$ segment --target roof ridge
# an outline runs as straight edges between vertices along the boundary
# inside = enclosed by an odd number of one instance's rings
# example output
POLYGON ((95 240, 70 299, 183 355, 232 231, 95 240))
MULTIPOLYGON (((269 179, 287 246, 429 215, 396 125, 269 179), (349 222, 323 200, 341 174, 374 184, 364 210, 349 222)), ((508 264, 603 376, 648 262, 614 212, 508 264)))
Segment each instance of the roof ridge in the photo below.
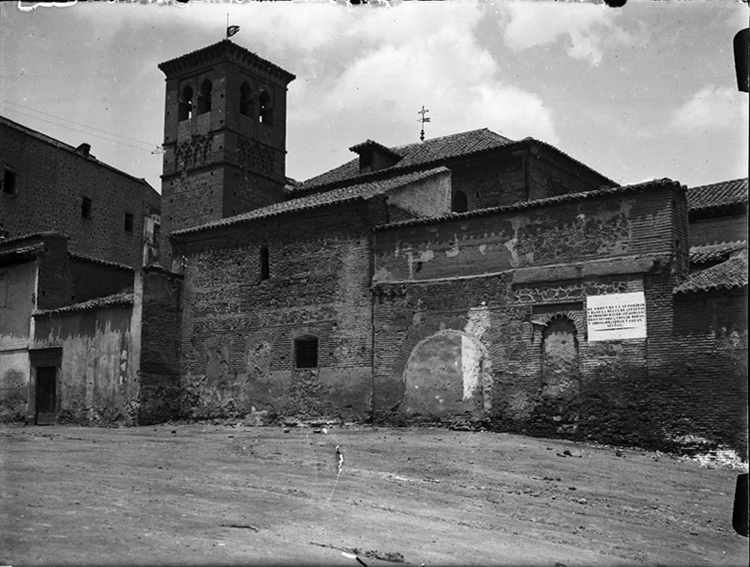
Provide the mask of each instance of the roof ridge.
POLYGON ((155 189, 143 178, 139 178, 118 168, 100 160, 92 155, 85 156, 78 152, 77 148, 64 142, 25 125, 14 121, 4 116, 0 115, 0 124, 5 124, 9 127, 16 129, 38 139, 43 142, 52 145, 69 152, 85 160, 87 160, 118 173, 147 186, 152 189, 155 189))

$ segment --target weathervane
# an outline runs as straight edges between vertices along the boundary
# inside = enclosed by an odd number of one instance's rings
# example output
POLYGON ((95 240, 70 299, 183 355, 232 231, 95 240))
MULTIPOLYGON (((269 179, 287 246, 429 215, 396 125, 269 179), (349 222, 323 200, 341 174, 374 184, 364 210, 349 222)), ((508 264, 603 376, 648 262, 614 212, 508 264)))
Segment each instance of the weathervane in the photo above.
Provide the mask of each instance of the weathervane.
POLYGON ((430 111, 423 106, 421 110, 417 112, 422 116, 418 121, 422 123, 422 126, 420 134, 420 140, 423 141, 425 140, 424 124, 432 120, 424 115, 430 111))
POLYGON ((240 31, 240 26, 238 25, 230 25, 229 22, 230 22, 229 18, 229 14, 227 11, 227 13, 226 39, 232 38, 231 37, 240 31))

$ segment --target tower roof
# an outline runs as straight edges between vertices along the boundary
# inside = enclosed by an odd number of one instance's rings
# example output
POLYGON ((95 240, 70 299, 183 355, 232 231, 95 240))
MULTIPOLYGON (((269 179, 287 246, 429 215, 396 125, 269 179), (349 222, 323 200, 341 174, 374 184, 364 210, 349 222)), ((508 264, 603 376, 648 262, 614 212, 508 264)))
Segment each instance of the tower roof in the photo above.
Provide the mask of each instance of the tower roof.
POLYGON ((169 77, 193 70, 196 66, 209 65, 221 61, 230 60, 237 64, 242 66, 255 68, 281 80, 286 84, 295 79, 295 75, 268 61, 229 40, 225 39, 219 42, 162 63, 158 65, 159 69, 169 77))

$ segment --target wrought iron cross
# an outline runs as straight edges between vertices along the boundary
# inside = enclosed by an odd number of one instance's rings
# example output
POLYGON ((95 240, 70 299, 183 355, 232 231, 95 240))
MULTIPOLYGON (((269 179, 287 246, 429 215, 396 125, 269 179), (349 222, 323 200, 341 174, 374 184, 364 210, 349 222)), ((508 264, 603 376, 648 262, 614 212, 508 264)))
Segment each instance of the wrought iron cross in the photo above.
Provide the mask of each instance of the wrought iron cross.
POLYGON ((424 141, 425 137, 424 124, 432 120, 424 115, 430 111, 423 106, 421 110, 417 112, 422 116, 418 121, 422 123, 422 126, 420 134, 420 141, 424 141))

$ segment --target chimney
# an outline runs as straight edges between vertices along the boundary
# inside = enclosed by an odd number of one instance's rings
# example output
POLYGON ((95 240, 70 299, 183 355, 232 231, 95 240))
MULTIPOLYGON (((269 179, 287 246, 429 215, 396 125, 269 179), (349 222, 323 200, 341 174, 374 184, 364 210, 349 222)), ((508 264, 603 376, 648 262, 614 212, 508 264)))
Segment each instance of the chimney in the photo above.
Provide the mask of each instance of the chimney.
POLYGON ((76 148, 76 152, 84 157, 90 157, 90 151, 91 147, 90 144, 86 143, 82 143, 76 148))

